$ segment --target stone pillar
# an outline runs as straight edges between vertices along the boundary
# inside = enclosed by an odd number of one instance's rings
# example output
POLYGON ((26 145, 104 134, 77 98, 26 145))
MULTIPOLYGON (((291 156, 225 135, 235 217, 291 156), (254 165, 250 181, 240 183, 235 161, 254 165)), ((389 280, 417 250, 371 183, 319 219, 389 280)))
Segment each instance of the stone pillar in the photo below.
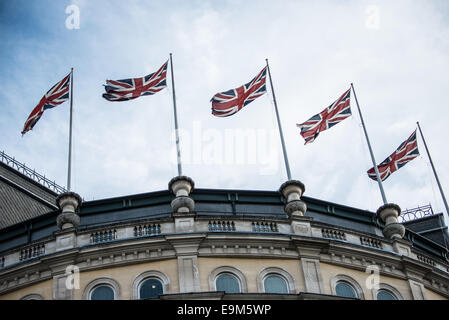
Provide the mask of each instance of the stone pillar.
POLYGON ((312 219, 311 217, 306 217, 304 216, 307 209, 306 204, 300 199, 305 190, 304 184, 299 181, 295 180, 289 180, 281 185, 279 191, 285 198, 287 202, 284 209, 288 216, 291 226, 291 232, 299 235, 306 236, 311 236, 311 228, 310 223, 312 219))
POLYGON ((80 289, 79 269, 74 263, 74 259, 68 259, 68 261, 62 262, 58 262, 49 266, 52 272, 53 278, 53 300, 73 300, 74 290, 80 289))
POLYGON ((63 211, 58 215, 57 220, 57 224, 60 230, 63 230, 76 227, 80 224, 80 218, 75 212, 77 208, 81 205, 82 201, 81 197, 77 193, 71 192, 66 192, 59 195, 56 199, 57 204, 59 208, 63 211))
POLYGON ((195 205, 194 201, 189 195, 194 187, 194 181, 190 178, 186 176, 179 176, 172 178, 168 185, 169 189, 177 197, 171 202, 171 206, 173 211, 173 216, 175 219, 175 232, 194 232, 194 220, 195 214, 193 210, 195 205))
POLYGON ((396 240, 402 239, 405 234, 405 228, 402 224, 398 222, 398 217, 401 213, 401 209, 397 204, 389 203, 382 206, 377 210, 377 214, 380 218, 385 224, 383 231, 384 236, 389 239, 396 240))
POLYGON ((321 272, 319 259, 301 258, 301 261, 306 292, 311 293, 325 294, 324 284, 321 272))
POLYGON ((175 250, 178 264, 178 271, 179 291, 180 293, 191 292, 200 292, 200 282, 198 262, 198 254, 199 246, 206 236, 205 234, 172 234, 166 236, 167 241, 169 241, 175 250))
POLYGON ((409 279, 408 281, 413 299, 414 300, 426 300, 425 292, 425 288, 423 284, 421 282, 415 281, 409 279))
POLYGON ((56 244, 56 251, 66 250, 75 248, 77 245, 77 241, 76 228, 80 223, 80 217, 76 213, 76 209, 81 205, 82 201, 81 197, 77 194, 73 192, 66 192, 59 195, 56 199, 57 204, 62 212, 58 215, 56 220, 59 230, 55 232, 56 244))
MULTIPOLYGON (((186 234, 184 235, 174 235, 166 237, 172 244, 175 249, 178 263, 178 269, 179 289, 180 293, 187 292, 200 292, 200 286, 198 268, 198 252, 199 244, 203 237, 192 234, 186 234)), ((195 214, 194 209, 195 205, 194 200, 188 196, 194 188, 194 181, 190 178, 186 176, 177 176, 170 181, 168 186, 170 191, 177 197, 171 203, 175 225, 175 232, 191 233, 195 231, 195 214)))

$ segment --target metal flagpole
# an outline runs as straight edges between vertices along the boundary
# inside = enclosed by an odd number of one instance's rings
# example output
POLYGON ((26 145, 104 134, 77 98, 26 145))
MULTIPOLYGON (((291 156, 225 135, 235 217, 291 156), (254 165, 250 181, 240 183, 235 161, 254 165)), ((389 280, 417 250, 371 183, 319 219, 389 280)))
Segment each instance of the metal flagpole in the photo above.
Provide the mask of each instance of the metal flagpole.
POLYGON ((273 96, 273 98, 275 109, 277 120, 281 141, 283 152, 284 159, 287 173, 288 180, 291 180, 291 175, 287 154, 284 139, 278 110, 277 105, 275 94, 272 81, 271 74, 268 62, 268 59, 266 59, 267 67, 270 80, 271 89, 273 96))
POLYGON ((420 126, 419 122, 417 122, 418 128, 420 132, 422 138, 427 154, 430 161, 431 166, 440 191, 446 210, 446 211, 449 216, 449 209, 444 193, 442 188, 436 171, 431 157, 425 140, 420 126))
POLYGON ((71 89, 70 94, 70 110, 69 131, 69 142, 68 163, 68 167, 67 184, 67 188, 69 192, 71 189, 71 167, 72 147, 72 124, 73 104, 73 66, 71 69, 71 80, 70 85, 71 89))
POLYGON ((374 168, 379 187, 384 204, 387 204, 387 201, 383 187, 381 178, 380 177, 376 162, 371 146, 366 129, 361 111, 359 105, 356 94, 354 88, 353 83, 351 83, 351 87, 355 97, 356 103, 360 117, 362 125, 367 142, 374 168))
POLYGON ((176 141, 177 152, 177 156, 178 176, 182 176, 181 156, 180 152, 178 127, 177 112, 176 105, 175 88, 174 81, 173 68, 172 57, 172 53, 170 53, 170 65, 171 69, 172 89, 173 98, 174 114, 175 127, 176 141))

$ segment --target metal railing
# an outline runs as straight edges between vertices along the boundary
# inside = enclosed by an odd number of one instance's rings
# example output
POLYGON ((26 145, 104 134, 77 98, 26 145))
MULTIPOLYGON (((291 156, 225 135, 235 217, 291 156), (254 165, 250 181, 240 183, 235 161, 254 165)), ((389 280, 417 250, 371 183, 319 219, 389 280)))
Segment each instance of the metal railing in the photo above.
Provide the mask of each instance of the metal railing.
POLYGON ((434 215, 433 209, 432 208, 430 204, 429 205, 421 206, 416 207, 418 208, 408 209, 404 210, 399 217, 399 222, 406 222, 422 218, 428 216, 434 215))
POLYGON ((57 193, 62 193, 67 191, 65 188, 59 185, 54 181, 52 181, 45 177, 45 176, 38 173, 34 170, 19 162, 14 158, 7 155, 4 151, 0 151, 0 161, 5 164, 18 171, 31 179, 57 193))

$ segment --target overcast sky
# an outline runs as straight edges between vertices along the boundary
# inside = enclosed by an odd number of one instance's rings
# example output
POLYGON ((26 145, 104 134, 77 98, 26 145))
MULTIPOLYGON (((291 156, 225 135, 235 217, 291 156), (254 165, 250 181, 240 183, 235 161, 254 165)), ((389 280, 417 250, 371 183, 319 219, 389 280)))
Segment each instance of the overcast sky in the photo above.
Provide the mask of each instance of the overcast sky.
MULTIPOLYGON (((0 149, 61 185, 66 185, 67 170, 69 102, 46 111, 33 130, 20 136, 25 120, 44 94, 74 68, 73 172, 72 188, 86 200, 99 199, 166 189, 170 179, 177 175, 171 79, 167 88, 157 94, 126 102, 108 102, 102 98, 104 80, 138 77, 154 72, 173 54, 176 93, 184 174, 194 179, 197 188, 276 190, 287 178, 273 104, 271 90, 231 117, 218 118, 211 115, 210 99, 216 93, 240 86, 250 81, 265 65, 265 57, 269 60, 292 176, 305 184, 307 196, 374 211, 383 203, 376 182, 368 178, 366 172, 372 165, 353 94, 351 98, 352 116, 321 134, 314 142, 306 145, 296 126, 327 107, 354 83, 377 163, 389 156, 416 128, 416 121, 420 122, 444 190, 449 193, 449 154, 447 150, 449 107, 449 1, 100 1, 56 1, 2 0, 0 4, 0 149)), ((399 204, 403 209, 430 204, 437 213, 445 210, 420 134, 418 144, 421 155, 393 174, 383 183, 388 201, 399 204)))

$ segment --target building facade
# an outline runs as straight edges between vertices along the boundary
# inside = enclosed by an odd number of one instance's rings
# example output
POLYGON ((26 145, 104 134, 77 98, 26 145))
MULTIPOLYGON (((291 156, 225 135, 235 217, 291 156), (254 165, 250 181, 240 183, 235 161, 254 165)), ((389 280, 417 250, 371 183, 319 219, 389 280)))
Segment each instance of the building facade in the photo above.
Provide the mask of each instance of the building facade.
POLYGON ((0 216, 2 220, 0 232, 0 299, 64 299, 68 300, 97 299, 344 299, 387 300, 449 299, 449 266, 446 230, 440 214, 400 223, 401 208, 393 204, 382 206, 376 213, 303 196, 305 188, 301 181, 289 180, 274 191, 196 189, 192 179, 184 176, 175 177, 169 182, 167 190, 85 202, 76 193, 50 187, 3 161, 0 173, 0 216))

